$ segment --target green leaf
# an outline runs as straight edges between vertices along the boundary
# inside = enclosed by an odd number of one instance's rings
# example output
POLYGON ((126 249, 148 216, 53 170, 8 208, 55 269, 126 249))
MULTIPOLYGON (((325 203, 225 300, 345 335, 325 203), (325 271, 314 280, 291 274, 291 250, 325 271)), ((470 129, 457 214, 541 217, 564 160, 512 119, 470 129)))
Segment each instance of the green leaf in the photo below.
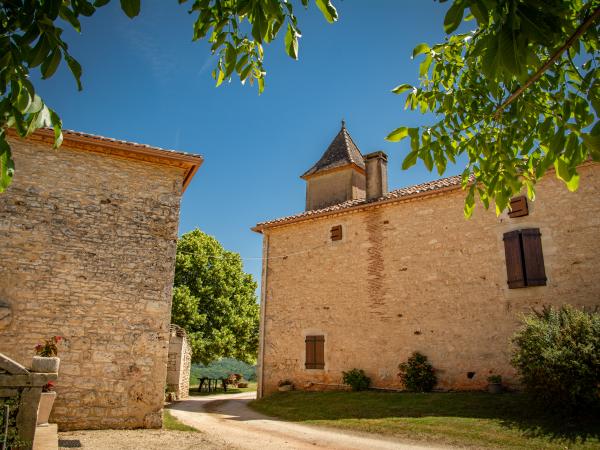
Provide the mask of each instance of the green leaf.
POLYGON ((78 90, 81 91, 82 87, 81 81, 82 69, 81 65, 73 58, 69 55, 65 55, 66 62, 76 81, 78 90))
POLYGON ((419 55, 430 51, 430 46, 426 43, 419 43, 413 50, 412 57, 414 58, 419 55))
POLYGON ((133 18, 137 16, 139 14, 140 10, 140 0, 120 0, 121 7, 122 9, 129 18, 133 18))
POLYGON ((52 76, 56 71, 61 60, 61 54, 60 50, 56 49, 44 60, 44 62, 41 67, 42 78, 46 79, 52 76))
POLYGON ((402 169, 405 170, 409 169, 411 167, 416 164, 418 156, 418 152, 414 151, 410 151, 403 161, 402 165, 402 169))
POLYGON ((386 139, 387 141, 394 142, 398 142, 408 136, 408 127, 399 127, 387 135, 386 139))
POLYGON ((259 95, 263 93, 265 85, 264 79, 265 78, 261 77, 257 79, 258 85, 259 95))
POLYGON ((419 73, 420 77, 424 77, 428 72, 433 59, 431 55, 429 53, 421 63, 419 67, 419 73))
POLYGON ((330 24, 337 20, 338 16, 336 8, 332 4, 330 0, 315 0, 318 7, 321 11, 323 15, 330 24))
POLYGON ((396 94, 400 94, 408 90, 414 89, 413 88, 413 86, 409 84, 402 84, 397 86, 390 92, 392 92, 396 94))
POLYGON ((0 194, 11 184, 14 174, 14 162, 12 159, 11 150, 9 145, 5 138, 5 134, 1 132, 0 137, 0 194))
POLYGON ((464 10, 466 6, 463 0, 455 0, 451 7, 449 9, 444 19, 444 29, 447 34, 451 33, 457 29, 461 22, 464 14, 464 10))
POLYGON ((465 199, 464 208, 463 212, 465 217, 466 218, 470 218, 472 215, 475 206, 474 195, 474 184, 469 190, 469 191, 465 199))
POLYGON ((288 24, 287 30, 284 41, 286 53, 292 58, 296 60, 298 59, 298 40, 295 32, 291 25, 292 24, 288 24))
POLYGON ((216 87, 220 86, 225 78, 225 73, 222 71, 224 70, 219 69, 218 76, 216 83, 216 87))
POLYGON ((226 78, 230 77, 233 72, 234 71, 237 59, 237 54, 236 49, 231 43, 227 42, 226 44, 225 61, 225 73, 224 77, 226 78))

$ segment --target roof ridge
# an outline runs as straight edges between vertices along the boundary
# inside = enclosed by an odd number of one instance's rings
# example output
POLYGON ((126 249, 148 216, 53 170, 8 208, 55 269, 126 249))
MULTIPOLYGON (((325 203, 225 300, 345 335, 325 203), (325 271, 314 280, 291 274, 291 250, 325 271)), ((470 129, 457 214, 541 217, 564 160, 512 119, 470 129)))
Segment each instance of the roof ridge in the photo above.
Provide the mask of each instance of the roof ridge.
MULTIPOLYGON (((259 223, 252 229, 259 232, 263 228, 273 225, 277 225, 304 219, 308 219, 312 216, 318 216, 333 212, 342 212, 358 206, 369 206, 379 203, 400 200, 404 198, 417 197, 425 194, 429 192, 442 191, 462 186, 462 175, 455 175, 404 187, 389 192, 381 197, 372 200, 360 199, 350 200, 337 204, 314 210, 305 211, 297 214, 259 223)), ((469 178, 471 182, 473 178, 472 174, 469 178)))

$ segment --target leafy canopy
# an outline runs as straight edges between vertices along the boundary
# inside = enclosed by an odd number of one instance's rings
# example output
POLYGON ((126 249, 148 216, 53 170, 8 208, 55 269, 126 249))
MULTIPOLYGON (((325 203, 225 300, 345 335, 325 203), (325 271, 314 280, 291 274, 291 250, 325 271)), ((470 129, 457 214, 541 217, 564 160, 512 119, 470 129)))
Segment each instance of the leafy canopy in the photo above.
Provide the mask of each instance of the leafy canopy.
POLYGON ((176 259, 172 311, 172 322, 184 328, 188 335, 193 352, 192 361, 207 364, 222 357, 232 357, 243 361, 252 362, 256 360, 258 344, 259 308, 255 292, 257 285, 250 274, 244 273, 239 254, 225 250, 216 239, 197 229, 183 235, 178 241, 176 259))
POLYGON ((529 199, 534 199, 536 183, 552 165, 569 190, 577 190, 579 181, 576 167, 589 158, 600 162, 600 84, 598 80, 599 44, 598 21, 600 0, 454 0, 445 17, 444 26, 446 33, 454 33, 463 21, 475 20, 476 27, 472 32, 449 35, 445 42, 433 45, 423 43, 414 47, 413 58, 421 58, 419 69, 420 85, 401 84, 392 90, 397 94, 408 93, 404 106, 432 117, 432 123, 419 127, 399 127, 387 136, 387 140, 395 142, 410 138, 410 149, 401 166, 406 170, 420 159, 430 172, 435 167, 441 176, 448 162, 465 155, 468 161, 463 177, 463 186, 468 192, 465 202, 465 216, 471 216, 477 195, 486 208, 494 201, 498 215, 506 208, 511 197, 526 186, 529 199))
MULTIPOLYGON (((13 179, 15 168, 6 134, 8 128, 13 128, 19 137, 26 137, 41 127, 53 127, 55 135, 54 147, 60 146, 63 138, 61 133, 62 123, 57 113, 46 105, 37 93, 29 78, 30 71, 39 69, 44 80, 54 75, 63 60, 75 78, 78 90, 82 89, 82 67, 69 52, 67 43, 62 39, 63 25, 68 25, 81 32, 80 18, 92 16, 98 8, 105 6, 111 0, 2 0, 0 4, 0 194, 8 187, 13 179)), ((190 4, 190 14, 196 15, 192 35, 192 40, 207 39, 212 44, 211 52, 218 55, 217 68, 212 72, 218 86, 225 80, 237 75, 242 83, 257 84, 259 93, 263 92, 266 73, 263 66, 264 51, 263 44, 273 41, 283 26, 287 24, 284 41, 285 50, 290 57, 298 60, 298 40, 301 36, 294 10, 294 2, 290 0, 178 0, 180 4, 190 4)), ((337 11, 329 0, 315 0, 316 4, 328 22, 337 21, 337 11)), ((128 17, 133 18, 140 13, 140 0, 120 0, 120 7, 128 17)), ((299 0, 302 6, 307 8, 310 0, 299 0)))

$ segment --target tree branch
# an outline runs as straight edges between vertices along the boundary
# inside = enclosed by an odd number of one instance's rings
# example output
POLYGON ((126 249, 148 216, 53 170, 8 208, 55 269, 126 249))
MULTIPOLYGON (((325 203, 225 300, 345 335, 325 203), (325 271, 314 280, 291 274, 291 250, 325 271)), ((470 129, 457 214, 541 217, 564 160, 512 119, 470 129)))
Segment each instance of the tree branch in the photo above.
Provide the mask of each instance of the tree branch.
POLYGON ((533 76, 524 84, 507 98, 498 108, 494 113, 496 117, 511 103, 525 91, 530 86, 537 81, 562 54, 566 50, 573 45, 576 40, 600 17, 600 7, 598 7, 575 31, 571 37, 566 41, 564 45, 559 48, 543 66, 539 68, 533 76))

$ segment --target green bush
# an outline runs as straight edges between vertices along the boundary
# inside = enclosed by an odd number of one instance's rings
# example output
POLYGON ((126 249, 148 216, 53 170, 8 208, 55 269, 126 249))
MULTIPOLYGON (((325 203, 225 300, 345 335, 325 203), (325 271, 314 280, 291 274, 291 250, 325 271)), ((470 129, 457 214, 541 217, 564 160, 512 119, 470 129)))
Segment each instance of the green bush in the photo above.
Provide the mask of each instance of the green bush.
POLYGON ((347 372, 343 372, 343 383, 351 386, 353 391, 360 391, 368 389, 371 383, 371 379, 367 376, 362 369, 357 369, 355 368, 347 372))
POLYGON ((600 314, 596 312, 586 312, 567 305, 557 309, 546 307, 541 311, 523 317, 524 326, 514 335, 513 340, 516 347, 512 357, 512 364, 517 370, 526 389, 545 403, 558 404, 571 410, 582 407, 600 405, 600 314))
POLYGON ((428 361, 426 356, 418 352, 414 352, 408 359, 407 362, 401 363, 399 366, 399 377, 407 390, 417 392, 430 392, 437 383, 437 379, 434 368, 428 361))

